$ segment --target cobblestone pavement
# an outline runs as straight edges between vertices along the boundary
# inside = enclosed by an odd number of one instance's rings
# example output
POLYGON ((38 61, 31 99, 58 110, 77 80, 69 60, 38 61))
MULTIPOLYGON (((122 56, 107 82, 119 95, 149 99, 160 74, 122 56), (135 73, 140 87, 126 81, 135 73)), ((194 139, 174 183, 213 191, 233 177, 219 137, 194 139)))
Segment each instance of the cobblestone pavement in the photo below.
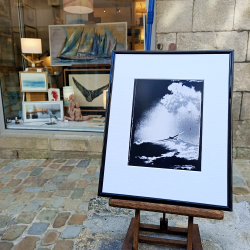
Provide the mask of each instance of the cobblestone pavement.
POLYGON ((100 162, 97 160, 79 160, 75 159, 65 160, 41 160, 20 159, 16 160, 0 160, 0 250, 22 250, 41 249, 68 250, 73 249, 74 241, 81 231, 83 222, 86 218, 89 202, 91 198, 97 195, 99 176, 100 162))
MULTIPOLYGON (((100 160, 80 160, 76 159, 64 160, 32 160, 28 159, 8 160, 0 160, 0 250, 31 250, 33 249, 46 250, 92 249, 85 245, 80 247, 76 244, 77 240, 82 242, 82 236, 91 238, 90 242, 94 241, 95 237, 95 232, 88 236, 89 231, 86 231, 83 226, 88 215, 97 213, 102 214, 104 205, 106 210, 111 208, 107 208, 107 199, 103 198, 96 198, 98 186, 100 166, 100 160)), ((233 180, 234 184, 234 202, 240 202, 245 200, 250 202, 250 162, 246 160, 234 160, 233 180)), ((128 214, 133 215, 133 211, 125 210, 120 210, 119 214, 128 214)), ((105 249, 113 250, 109 244, 106 248, 103 244, 100 250, 105 249)), ((97 220, 89 223, 96 225, 101 222, 97 220)), ((112 225, 112 215, 109 219, 109 225, 112 225)), ((120 235, 120 241, 122 242, 124 236, 120 235)))

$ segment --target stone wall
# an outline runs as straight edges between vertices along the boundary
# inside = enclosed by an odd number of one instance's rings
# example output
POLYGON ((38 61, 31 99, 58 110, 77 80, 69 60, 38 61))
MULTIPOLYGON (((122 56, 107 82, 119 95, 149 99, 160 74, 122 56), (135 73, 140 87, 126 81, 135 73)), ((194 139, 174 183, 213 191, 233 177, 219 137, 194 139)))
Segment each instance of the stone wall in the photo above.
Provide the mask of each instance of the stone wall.
POLYGON ((102 134, 94 136, 80 135, 66 135, 36 134, 25 134, 27 133, 18 134, 12 133, 14 134, 0 134, 0 159, 13 159, 17 158, 30 159, 72 159, 88 159, 101 158, 102 149, 103 145, 103 136, 102 134))
POLYGON ((178 50, 225 50, 229 49, 235 51, 234 91, 233 96, 233 158, 239 158, 250 159, 250 45, 249 41, 250 21, 250 0, 157 0, 156 5, 156 49, 171 50, 172 44, 176 44, 178 50))

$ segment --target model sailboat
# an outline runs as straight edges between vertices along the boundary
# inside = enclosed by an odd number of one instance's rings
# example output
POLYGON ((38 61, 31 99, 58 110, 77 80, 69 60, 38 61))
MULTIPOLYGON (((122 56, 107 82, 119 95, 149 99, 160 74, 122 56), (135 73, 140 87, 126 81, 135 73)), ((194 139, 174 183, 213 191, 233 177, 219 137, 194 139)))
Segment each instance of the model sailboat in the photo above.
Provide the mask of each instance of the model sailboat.
POLYGON ((95 30, 93 33, 88 33, 84 32, 84 27, 78 27, 75 28, 72 34, 68 39, 67 35, 64 44, 57 57, 63 60, 91 60, 95 58, 110 58, 112 54, 112 51, 116 49, 117 43, 116 39, 115 39, 106 33, 106 30, 104 35, 97 34, 95 30))

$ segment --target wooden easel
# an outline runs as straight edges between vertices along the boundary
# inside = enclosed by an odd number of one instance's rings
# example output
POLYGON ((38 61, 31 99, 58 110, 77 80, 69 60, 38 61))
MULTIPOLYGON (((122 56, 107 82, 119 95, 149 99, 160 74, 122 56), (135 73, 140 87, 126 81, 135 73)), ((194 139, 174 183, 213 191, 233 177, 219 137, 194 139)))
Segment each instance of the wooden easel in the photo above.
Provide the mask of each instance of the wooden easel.
POLYGON ((200 237, 199 228, 197 224, 193 224, 193 218, 196 217, 221 220, 224 218, 224 213, 221 211, 178 206, 143 202, 132 201, 128 200, 110 199, 109 204, 111 206, 124 208, 135 209, 135 217, 131 219, 130 225, 128 229, 127 234, 122 247, 122 250, 138 250, 138 242, 143 243, 165 245, 185 248, 188 250, 202 250, 201 238, 200 237), (163 218, 160 219, 160 225, 144 224, 140 223, 140 210, 150 211, 155 212, 163 212, 163 218), (165 213, 183 215, 188 217, 188 228, 170 227, 168 225, 168 221, 165 217, 165 213), (160 233, 171 234, 178 235, 187 236, 187 241, 167 239, 153 237, 139 236, 139 230, 160 233))

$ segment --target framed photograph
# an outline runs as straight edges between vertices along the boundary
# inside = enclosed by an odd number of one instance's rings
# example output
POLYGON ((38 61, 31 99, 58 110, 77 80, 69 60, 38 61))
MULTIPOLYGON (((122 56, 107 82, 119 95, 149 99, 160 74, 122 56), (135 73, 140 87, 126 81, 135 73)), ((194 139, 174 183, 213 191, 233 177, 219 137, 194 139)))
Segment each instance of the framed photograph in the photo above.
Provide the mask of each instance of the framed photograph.
POLYGON ((63 120, 64 116, 63 105, 63 101, 41 101, 39 102, 22 102, 23 120, 25 122, 35 122, 48 121, 50 120, 50 116, 48 112, 49 109, 53 115, 57 117, 58 120, 63 120))
POLYGON ((20 84, 21 88, 21 92, 48 92, 48 84, 47 73, 45 72, 19 72, 20 84))
POLYGON ((38 37, 37 30, 36 28, 25 25, 26 26, 24 26, 25 38, 36 38, 38 37))
POLYGON ((98 195, 109 197, 204 208, 226 210, 232 210, 232 160, 231 115, 234 51, 155 52, 151 51, 115 52, 113 54, 107 108, 103 152, 98 195))
POLYGON ((49 31, 50 53, 51 59, 51 66, 69 66, 73 64, 111 64, 111 59, 112 51, 115 50, 123 51, 127 49, 127 22, 120 22, 116 23, 106 23, 90 24, 86 25, 82 24, 64 25, 49 25, 49 31))
POLYGON ((12 27, 11 20, 4 18, 0 17, 0 35, 10 36, 11 38, 12 34, 12 27))
POLYGON ((49 88, 51 89, 48 89, 48 97, 49 101, 60 101, 60 89, 53 88, 49 88))
POLYGON ((33 8, 27 5, 25 5, 23 9, 23 19, 24 25, 26 25, 32 27, 36 27, 36 10, 33 8))
POLYGON ((10 18, 10 1, 8 0, 0 0, 0 15, 10 18))
POLYGON ((89 110, 104 110, 103 105, 103 91, 107 89, 109 85, 110 69, 75 69, 77 70, 71 69, 65 69, 64 74, 65 86, 72 86, 76 96, 76 100, 80 105, 82 109, 89 110))

